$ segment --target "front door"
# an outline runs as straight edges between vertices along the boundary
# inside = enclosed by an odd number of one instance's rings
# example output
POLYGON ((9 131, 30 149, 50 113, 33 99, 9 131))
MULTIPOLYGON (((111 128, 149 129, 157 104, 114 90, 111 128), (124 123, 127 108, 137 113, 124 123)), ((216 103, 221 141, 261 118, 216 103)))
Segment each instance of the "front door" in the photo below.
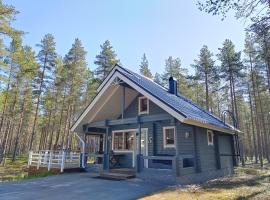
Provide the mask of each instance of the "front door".
MULTIPOLYGON (((141 154, 144 156, 148 156, 148 129, 142 129, 141 132, 141 154)), ((147 168, 148 168, 148 160, 146 159, 144 159, 144 167, 147 168)))

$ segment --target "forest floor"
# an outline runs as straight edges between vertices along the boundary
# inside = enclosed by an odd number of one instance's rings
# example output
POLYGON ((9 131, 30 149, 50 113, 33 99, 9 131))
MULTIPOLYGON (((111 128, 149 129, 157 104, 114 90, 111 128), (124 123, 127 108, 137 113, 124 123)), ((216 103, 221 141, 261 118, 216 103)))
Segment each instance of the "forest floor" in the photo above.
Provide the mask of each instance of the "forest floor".
POLYGON ((268 164, 262 169, 258 166, 253 165, 249 165, 245 167, 238 167, 234 176, 221 178, 210 181, 200 185, 177 186, 168 188, 159 192, 152 194, 141 199, 142 200, 190 200, 234 200, 251 199, 270 200, 270 165, 268 164))
POLYGON ((18 180, 35 178, 40 177, 44 177, 52 174, 50 173, 41 173, 34 176, 28 176, 27 167, 27 156, 20 156, 19 158, 18 156, 15 162, 12 162, 10 158, 7 158, 5 162, 5 165, 0 165, 0 182, 9 181, 14 181, 18 180))

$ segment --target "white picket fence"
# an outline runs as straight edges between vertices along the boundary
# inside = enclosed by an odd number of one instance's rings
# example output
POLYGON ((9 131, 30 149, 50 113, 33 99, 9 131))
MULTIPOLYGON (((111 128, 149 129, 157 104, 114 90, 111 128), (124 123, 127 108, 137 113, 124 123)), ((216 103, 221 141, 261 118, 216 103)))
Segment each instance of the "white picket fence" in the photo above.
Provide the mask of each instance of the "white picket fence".
POLYGON ((36 166, 38 170, 41 167, 47 167, 48 171, 49 171, 53 168, 58 168, 62 172, 66 169, 77 168, 81 166, 81 157, 80 153, 76 152, 64 151, 59 151, 44 150, 36 152, 30 151, 29 153, 28 166, 36 166))

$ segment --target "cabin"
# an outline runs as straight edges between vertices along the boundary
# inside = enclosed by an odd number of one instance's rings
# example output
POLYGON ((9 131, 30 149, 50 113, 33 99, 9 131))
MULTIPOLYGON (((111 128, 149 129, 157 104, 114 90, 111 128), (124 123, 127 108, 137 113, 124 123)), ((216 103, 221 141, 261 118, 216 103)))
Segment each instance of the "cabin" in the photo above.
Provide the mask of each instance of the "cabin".
MULTIPOLYGON (((177 81, 171 77, 168 81, 168 88, 163 87, 149 79, 117 64, 98 88, 97 94, 91 103, 81 114, 70 130, 84 137, 85 143, 85 152, 92 161, 90 165, 96 165, 101 174, 105 176, 114 173, 126 170, 130 170, 134 172, 132 176, 163 179, 165 174, 178 180, 186 180, 190 183, 208 180, 209 179, 232 174, 235 165, 237 165, 237 158, 239 151, 237 136, 238 130, 207 111, 201 108, 185 97, 181 95, 181 91, 178 91, 177 81)), ((88 163, 89 170, 93 169, 88 163)))

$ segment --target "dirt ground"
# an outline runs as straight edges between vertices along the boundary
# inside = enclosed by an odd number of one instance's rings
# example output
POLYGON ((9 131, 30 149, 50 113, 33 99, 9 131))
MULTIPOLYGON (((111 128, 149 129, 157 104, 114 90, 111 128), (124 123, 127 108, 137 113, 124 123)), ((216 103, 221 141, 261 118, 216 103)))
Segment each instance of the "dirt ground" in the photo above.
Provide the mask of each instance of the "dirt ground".
POLYGON ((157 193, 152 194, 140 199, 143 200, 207 200, 236 200, 247 199, 266 200, 270 200, 270 165, 265 166, 262 170, 258 165, 249 165, 245 167, 238 167, 234 176, 216 179, 200 185, 176 186, 163 190, 157 193))

